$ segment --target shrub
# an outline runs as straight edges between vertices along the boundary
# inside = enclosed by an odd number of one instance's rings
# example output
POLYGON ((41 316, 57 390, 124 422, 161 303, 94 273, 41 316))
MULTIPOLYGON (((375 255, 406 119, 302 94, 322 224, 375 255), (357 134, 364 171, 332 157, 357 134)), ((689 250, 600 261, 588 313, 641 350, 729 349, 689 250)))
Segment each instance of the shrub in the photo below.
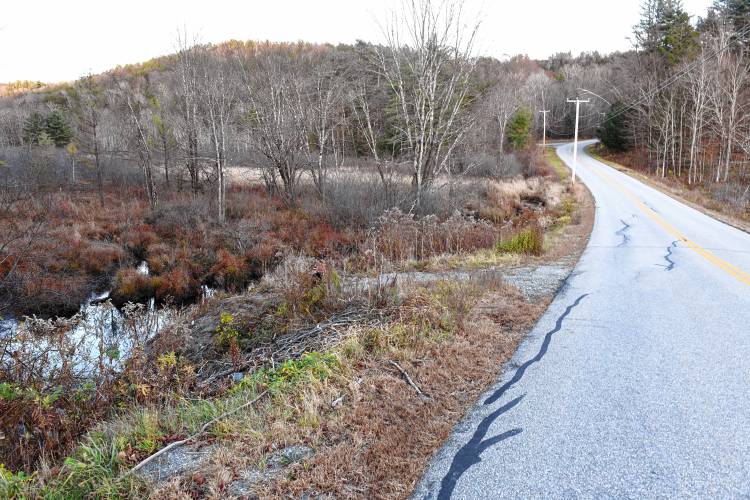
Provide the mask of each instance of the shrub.
POLYGON ((326 211, 324 215, 330 224, 340 227, 370 227, 375 224, 378 218, 384 211, 397 205, 399 199, 405 197, 406 193, 400 185, 393 183, 388 190, 384 189, 381 179, 373 171, 366 171, 353 174, 339 174, 332 176, 326 186, 326 211))
POLYGON ((93 242, 84 248, 77 254, 77 262, 79 267, 91 274, 98 275, 108 274, 114 270, 125 258, 125 253, 123 249, 116 245, 97 242, 93 242))
POLYGON ((525 228, 509 240, 498 243, 497 250, 504 253, 513 253, 529 255, 541 255, 544 251, 544 238, 542 230, 536 225, 525 228))
POLYGON ((218 252, 216 264, 210 270, 211 279, 217 286, 231 290, 239 290, 243 288, 249 280, 250 275, 249 268, 245 260, 223 249, 218 252))
POLYGON ((142 259, 146 257, 147 248, 151 245, 155 244, 159 242, 159 238, 151 226, 145 224, 132 229, 122 236, 124 245, 138 258, 142 259))
POLYGON ((143 274, 136 269, 129 268, 120 270, 115 276, 111 298, 115 304, 121 305, 127 302, 142 303, 148 302, 155 294, 155 284, 150 276, 143 274))
POLYGON ((514 177, 523 173, 525 169, 524 166, 516 155, 512 153, 508 154, 503 154, 502 159, 500 163, 500 172, 503 177, 514 177))
POLYGON ((270 238, 267 238, 255 244, 246 254, 245 257, 251 269, 251 277, 255 279, 259 278, 278 264, 281 260, 283 247, 281 243, 270 238))
POLYGON ((433 256, 449 253, 458 254, 492 247, 496 240, 496 231, 492 224, 456 213, 442 223, 434 216, 418 218, 395 209, 385 212, 379 220, 379 227, 373 231, 365 244, 366 248, 384 256, 392 262, 400 262, 414 260, 423 260, 433 256))
POLYGON ((175 268, 151 280, 157 300, 162 301, 168 298, 173 299, 175 303, 181 304, 195 298, 198 294, 198 282, 192 277, 188 271, 183 268, 175 268))
POLYGON ((161 274, 167 272, 174 264, 174 257, 170 248, 167 244, 162 243, 158 244, 152 245, 147 248, 147 254, 148 256, 146 260, 150 271, 156 274, 161 274))

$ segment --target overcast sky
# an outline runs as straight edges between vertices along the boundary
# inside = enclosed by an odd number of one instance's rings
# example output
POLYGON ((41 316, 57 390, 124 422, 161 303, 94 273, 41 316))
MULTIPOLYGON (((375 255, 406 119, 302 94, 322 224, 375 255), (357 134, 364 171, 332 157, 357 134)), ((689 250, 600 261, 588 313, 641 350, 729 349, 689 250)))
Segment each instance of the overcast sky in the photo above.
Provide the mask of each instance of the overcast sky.
MULTIPOLYGON (((121 64, 133 63, 173 52, 176 30, 184 25, 190 31, 199 33, 203 42, 218 42, 230 39, 351 43, 359 39, 376 42, 381 40, 379 22, 399 0, 130 0, 126 1, 106 0, 3 0, 0 15, 0 82, 20 80, 62 81, 75 79, 89 72, 97 73, 121 64)), ((527 54, 534 58, 544 58, 555 52, 597 50, 604 53, 631 48, 628 39, 639 16, 641 0, 466 0, 466 11, 481 13, 480 49, 483 53, 496 56, 527 54)), ((693 16, 703 15, 711 0, 684 0, 685 9, 693 16)))

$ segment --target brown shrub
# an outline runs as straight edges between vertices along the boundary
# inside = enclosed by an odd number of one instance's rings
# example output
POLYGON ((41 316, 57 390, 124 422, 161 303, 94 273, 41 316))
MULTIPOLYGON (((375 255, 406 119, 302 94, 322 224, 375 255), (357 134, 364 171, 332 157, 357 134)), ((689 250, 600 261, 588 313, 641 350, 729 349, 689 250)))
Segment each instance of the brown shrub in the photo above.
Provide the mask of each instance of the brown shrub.
POLYGON ((157 244, 160 240, 158 236, 150 225, 142 224, 142 225, 135 227, 128 231, 122 236, 123 244, 138 258, 142 259, 146 256, 147 248, 151 245, 157 244))
POLYGON ((88 245, 81 249, 77 256, 76 260, 79 268, 91 274, 98 275, 108 274, 118 267, 127 258, 124 251, 119 245, 97 242, 90 242, 88 245))
POLYGON ((147 256, 146 261, 149 267, 150 271, 156 274, 161 274, 167 272, 174 264, 174 258, 170 246, 165 243, 157 243, 159 244, 150 245, 146 251, 147 256))
POLYGON ((365 244, 366 248, 382 255, 394 263, 412 260, 423 260, 430 257, 448 253, 459 254, 492 247, 496 243, 497 231, 493 225, 485 221, 480 221, 456 213, 444 222, 439 222, 435 216, 418 218, 395 209, 386 212, 379 220, 379 227, 373 231, 365 244))
POLYGON ((211 280, 218 286, 230 290, 238 290, 244 287, 249 279, 250 275, 250 269, 245 260, 223 249, 218 252, 216 262, 210 271, 211 280))
POLYGON ((136 269, 129 268, 118 271, 115 277, 111 294, 112 301, 119 306, 127 302, 142 303, 148 302, 155 294, 155 284, 150 276, 143 274, 136 269))
POLYGON ((164 301, 170 297, 175 303, 180 304, 193 299, 198 295, 199 284, 189 273, 188 271, 182 268, 175 268, 168 272, 152 279, 152 284, 154 288, 157 300, 164 301))
POLYGON ((245 255, 247 261, 252 270, 253 277, 259 278, 278 264, 282 258, 283 252, 283 245, 279 241, 268 238, 255 244, 245 255))

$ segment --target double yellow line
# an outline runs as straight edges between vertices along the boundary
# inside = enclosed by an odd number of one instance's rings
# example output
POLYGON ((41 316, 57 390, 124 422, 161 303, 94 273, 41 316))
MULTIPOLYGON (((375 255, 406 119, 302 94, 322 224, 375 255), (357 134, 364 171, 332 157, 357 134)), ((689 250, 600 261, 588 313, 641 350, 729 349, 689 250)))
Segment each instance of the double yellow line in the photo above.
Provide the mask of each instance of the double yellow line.
POLYGON ((731 276, 743 283, 750 286, 750 274, 727 262, 689 239, 681 232, 662 217, 654 210, 645 204, 634 194, 614 179, 609 174, 594 168, 590 168, 591 173, 592 172, 614 188, 630 199, 640 208, 643 213, 658 224, 668 233, 677 239, 683 242, 691 249, 705 259, 731 276))

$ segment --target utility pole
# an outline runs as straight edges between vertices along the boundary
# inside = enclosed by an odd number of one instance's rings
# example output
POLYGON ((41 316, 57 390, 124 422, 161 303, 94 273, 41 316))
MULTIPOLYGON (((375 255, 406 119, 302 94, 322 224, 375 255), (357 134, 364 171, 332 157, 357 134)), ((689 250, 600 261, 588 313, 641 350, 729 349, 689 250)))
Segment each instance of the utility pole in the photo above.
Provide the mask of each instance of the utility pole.
POLYGON ((567 103, 576 103, 576 115, 575 124, 574 141, 573 158, 572 179, 572 183, 574 186, 576 177, 577 157, 578 135, 579 125, 579 121, 580 103, 589 103, 589 100, 582 100, 577 98, 575 99, 567 99, 567 103))
POLYGON ((539 113, 543 114, 543 149, 547 148, 546 147, 546 119, 547 113, 551 112, 548 110, 540 110, 539 113))

